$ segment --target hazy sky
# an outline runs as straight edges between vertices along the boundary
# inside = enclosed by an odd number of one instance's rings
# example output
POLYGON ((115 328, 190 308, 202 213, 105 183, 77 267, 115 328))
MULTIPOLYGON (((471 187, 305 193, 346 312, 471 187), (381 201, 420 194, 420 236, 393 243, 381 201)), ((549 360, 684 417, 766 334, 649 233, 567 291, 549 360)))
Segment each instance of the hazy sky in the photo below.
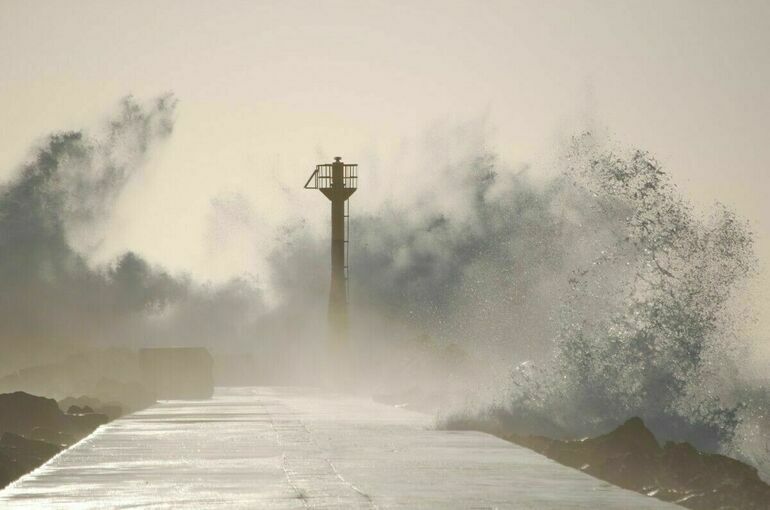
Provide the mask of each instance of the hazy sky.
MULTIPOLYGON (((328 212, 320 197, 299 189, 315 164, 339 154, 361 164, 362 182, 386 183, 400 154, 432 126, 474 121, 489 127, 490 143, 507 161, 541 163, 553 157, 563 140, 591 126, 622 143, 651 150, 697 203, 725 202, 753 221, 765 265, 770 259, 770 227, 768 118, 770 114, 770 2, 474 1, 299 1, 105 1, 49 2, 0 0, 0 178, 8 178, 36 139, 51 131, 96 126, 128 92, 144 100, 170 90, 179 98, 177 129, 169 144, 125 193, 105 240, 94 255, 105 258, 130 247, 153 261, 206 278, 220 279, 245 270, 259 270, 255 235, 272 239, 273 229, 288 219, 304 216, 325 219, 328 212), (224 235, 220 231, 222 213, 227 219, 224 235)), ((354 207, 363 207, 382 190, 361 189, 354 207)))

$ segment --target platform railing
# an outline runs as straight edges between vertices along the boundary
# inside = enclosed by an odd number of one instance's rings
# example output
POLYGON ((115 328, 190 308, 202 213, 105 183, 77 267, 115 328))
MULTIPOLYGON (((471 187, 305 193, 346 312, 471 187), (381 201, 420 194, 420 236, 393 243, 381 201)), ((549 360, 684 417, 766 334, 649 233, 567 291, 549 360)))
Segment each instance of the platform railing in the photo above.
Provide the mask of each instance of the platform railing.
MULTIPOLYGON (((332 172, 333 164, 323 164, 315 166, 317 167, 306 183, 304 187, 307 189, 327 189, 332 188, 333 177, 332 172)), ((357 173, 357 164, 345 164, 343 168, 343 187, 350 189, 357 189, 358 174, 357 173)))

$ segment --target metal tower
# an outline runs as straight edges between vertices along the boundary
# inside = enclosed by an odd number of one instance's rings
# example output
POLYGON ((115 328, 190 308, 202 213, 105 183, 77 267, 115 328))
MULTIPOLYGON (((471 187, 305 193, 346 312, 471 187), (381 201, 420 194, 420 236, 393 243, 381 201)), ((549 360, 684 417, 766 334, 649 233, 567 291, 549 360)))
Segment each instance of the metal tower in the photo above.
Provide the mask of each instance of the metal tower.
POLYGON ((357 164, 346 164, 341 161, 341 157, 335 157, 334 163, 317 165, 315 170, 306 183, 304 189, 319 189, 331 202, 331 221, 332 225, 331 246, 331 279, 328 310, 330 341, 334 350, 342 350, 347 342, 348 267, 349 197, 357 190, 357 164))

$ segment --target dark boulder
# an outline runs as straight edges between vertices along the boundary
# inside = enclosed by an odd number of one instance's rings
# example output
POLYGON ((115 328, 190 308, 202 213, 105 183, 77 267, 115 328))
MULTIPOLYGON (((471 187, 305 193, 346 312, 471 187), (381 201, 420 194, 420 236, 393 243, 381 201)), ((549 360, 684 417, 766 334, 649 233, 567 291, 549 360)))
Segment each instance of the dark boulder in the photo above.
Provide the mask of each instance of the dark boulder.
POLYGON ((62 431, 43 427, 36 427, 26 436, 29 438, 65 447, 73 444, 76 440, 73 435, 62 431))
POLYGON ((78 397, 67 397, 59 401, 59 405, 61 409, 67 409, 68 414, 97 413, 107 415, 110 420, 114 420, 123 415, 123 409, 121 405, 114 402, 109 402, 105 403, 96 398, 84 396, 78 397), (80 413, 72 413, 68 410, 73 409, 80 409, 80 413))
POLYGON ((723 509, 730 508, 754 510, 765 510, 770 508, 770 486, 760 478, 755 468, 739 461, 723 455, 701 452, 688 443, 670 443, 665 444, 659 463, 659 478, 666 483, 660 485, 664 493, 670 493, 669 500, 686 499, 679 504, 697 510, 723 509))
POLYGON ((4 432, 0 438, 0 447, 8 454, 12 454, 15 458, 33 461, 41 464, 61 451, 61 447, 42 441, 26 438, 20 435, 8 432, 4 432))
MULTIPOLYGON (((90 434, 93 430, 109 421, 108 415, 96 413, 82 414, 83 409, 72 405, 67 411, 71 413, 81 411, 76 414, 63 414, 55 400, 32 395, 22 392, 16 392, 8 394, 0 394, 0 431, 13 433, 28 437, 33 437, 33 430, 38 429, 37 437, 45 436, 50 439, 54 437, 53 434, 63 433, 72 436, 78 439, 90 434)), ((59 436, 60 439, 67 436, 59 436)))
POLYGON ((70 405, 67 410, 66 414, 70 415, 74 415, 93 414, 94 412, 93 408, 87 405, 80 407, 77 405, 70 405))
POLYGON ((4 432, 0 438, 0 487, 3 487, 15 479, 42 464, 65 447, 86 436, 111 419, 106 414, 93 412, 93 408, 87 405, 81 407, 73 403, 67 408, 68 414, 62 412, 55 400, 37 396, 22 392, 0 394, 0 432, 4 432))
POLYGON ((53 429, 58 429, 62 419, 62 414, 55 400, 22 392, 0 394, 0 431, 11 432, 22 435, 28 434, 36 427, 43 427, 53 429))
POLYGON ((770 486, 761 480, 756 469, 742 462, 722 455, 701 452, 688 443, 668 443, 662 448, 640 418, 632 418, 608 434, 582 440, 565 441, 536 436, 502 435, 506 439, 539 452, 556 461, 621 487, 643 493, 696 510, 719 510, 723 509, 768 510, 770 506, 770 486))
POLYGON ((25 438, 17 434, 7 432, 0 435, 0 488, 26 473, 36 468, 61 451, 62 447, 41 441, 25 438))
POLYGON ((78 440, 86 436, 102 425, 110 421, 107 415, 95 413, 90 414, 64 415, 62 426, 62 431, 72 435, 78 440))

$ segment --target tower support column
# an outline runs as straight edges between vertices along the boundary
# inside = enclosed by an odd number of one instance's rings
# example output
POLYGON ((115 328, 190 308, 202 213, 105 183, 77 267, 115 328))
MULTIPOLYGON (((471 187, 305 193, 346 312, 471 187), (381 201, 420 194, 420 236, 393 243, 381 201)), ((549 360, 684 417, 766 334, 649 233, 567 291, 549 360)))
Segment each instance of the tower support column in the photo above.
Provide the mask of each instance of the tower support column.
POLYGON ((345 226, 344 209, 345 199, 332 198, 331 205, 332 234, 331 241, 331 275, 328 316, 331 339, 334 350, 340 350, 345 348, 347 341, 347 288, 345 276, 345 226))

